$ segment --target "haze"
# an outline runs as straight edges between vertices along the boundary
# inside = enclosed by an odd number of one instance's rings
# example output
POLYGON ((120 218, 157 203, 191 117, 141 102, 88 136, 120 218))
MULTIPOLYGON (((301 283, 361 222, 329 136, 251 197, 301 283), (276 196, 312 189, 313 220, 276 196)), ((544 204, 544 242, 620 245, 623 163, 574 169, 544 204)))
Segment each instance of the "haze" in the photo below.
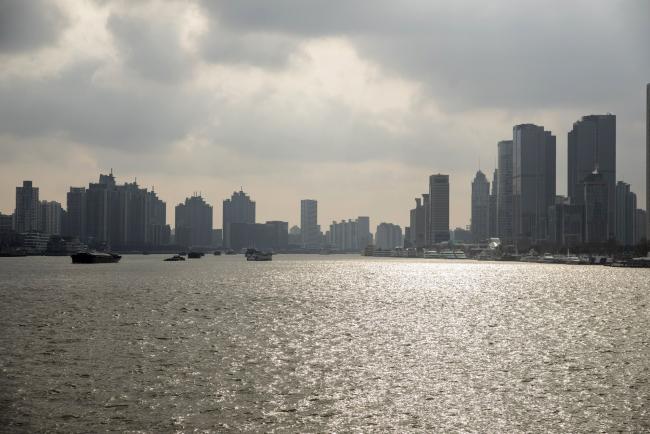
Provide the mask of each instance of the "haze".
POLYGON ((574 121, 587 114, 612 112, 617 115, 617 178, 631 184, 639 199, 639 208, 645 208, 644 88, 650 77, 650 1, 495 1, 487 2, 367 1, 102 1, 0 1, 0 212, 13 213, 15 187, 28 178, 41 189, 41 198, 64 203, 68 186, 84 186, 112 168, 119 182, 137 180, 143 187, 153 187, 168 205, 168 221, 173 225, 173 206, 198 191, 215 207, 215 227, 221 227, 221 201, 241 186, 257 203, 258 221, 280 219, 299 224, 300 198, 318 199, 320 224, 369 214, 372 229, 382 220, 406 226, 414 198, 427 190, 427 175, 440 172, 451 174, 451 228, 469 224, 470 182, 479 166, 491 178, 498 140, 512 138, 512 125, 529 122, 544 126, 557 136, 558 194, 566 194, 566 135, 574 121))

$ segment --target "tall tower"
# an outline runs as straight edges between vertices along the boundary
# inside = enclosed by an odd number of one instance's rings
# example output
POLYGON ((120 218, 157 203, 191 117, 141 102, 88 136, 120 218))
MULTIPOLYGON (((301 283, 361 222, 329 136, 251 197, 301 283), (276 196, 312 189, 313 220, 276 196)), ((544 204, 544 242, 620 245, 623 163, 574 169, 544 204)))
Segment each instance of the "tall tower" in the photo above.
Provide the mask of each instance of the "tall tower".
POLYGON ((301 201, 301 230, 302 246, 306 248, 308 247, 315 248, 320 246, 320 232, 317 221, 317 200, 305 199, 301 201))
POLYGON ((513 235, 513 204, 512 200, 513 184, 513 144, 512 140, 505 140, 498 143, 498 165, 497 174, 498 178, 497 197, 497 237, 501 238, 504 244, 512 243, 513 235))
POLYGON ((40 230, 39 223, 39 213, 40 209, 39 194, 39 189, 33 186, 31 181, 23 181, 22 187, 16 187, 16 205, 14 217, 15 221, 15 231, 19 233, 28 232, 35 232, 40 230))
POLYGON ((547 239, 548 213, 549 207, 554 204, 556 189, 555 181, 556 175, 556 139, 549 131, 545 131, 544 127, 531 124, 522 124, 513 127, 513 234, 515 238, 522 241, 535 243, 541 240, 547 239))
POLYGON ((230 248, 230 223, 240 223, 255 224, 255 202, 251 200, 247 194, 241 190, 238 192, 234 192, 230 199, 223 200, 223 238, 225 247, 230 248))
POLYGON ((583 189, 581 185, 586 177, 590 175, 596 170, 603 176, 608 189, 608 208, 607 212, 608 238, 615 238, 616 232, 616 116, 611 114, 604 115, 589 115, 574 123, 573 128, 568 134, 567 192, 572 204, 583 205, 583 189))
POLYGON ((471 194, 471 230, 474 241, 480 242, 486 240, 489 235, 489 213, 490 191, 490 185, 485 175, 479 169, 472 183, 471 194))
POLYGON ((430 176, 429 183, 430 219, 430 226, 429 230, 431 243, 434 244, 449 241, 449 175, 436 174, 430 176))
POLYGON ((650 212, 647 211, 650 210, 650 83, 648 83, 646 90, 646 206, 646 232, 650 227, 650 212))

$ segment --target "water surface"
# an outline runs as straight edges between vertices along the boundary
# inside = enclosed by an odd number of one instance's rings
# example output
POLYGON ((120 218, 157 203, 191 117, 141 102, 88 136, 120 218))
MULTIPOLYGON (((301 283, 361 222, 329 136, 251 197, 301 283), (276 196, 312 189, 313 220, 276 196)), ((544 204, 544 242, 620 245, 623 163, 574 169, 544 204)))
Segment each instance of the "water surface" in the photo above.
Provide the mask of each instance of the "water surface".
POLYGON ((277 255, 272 262, 247 263, 242 256, 220 256, 174 263, 162 262, 162 256, 125 256, 120 264, 72 265, 69 258, 0 258, 0 430, 26 432, 53 430, 71 432, 140 430, 150 432, 189 431, 385 431, 579 432, 650 431, 650 270, 555 265, 324 256, 277 255))

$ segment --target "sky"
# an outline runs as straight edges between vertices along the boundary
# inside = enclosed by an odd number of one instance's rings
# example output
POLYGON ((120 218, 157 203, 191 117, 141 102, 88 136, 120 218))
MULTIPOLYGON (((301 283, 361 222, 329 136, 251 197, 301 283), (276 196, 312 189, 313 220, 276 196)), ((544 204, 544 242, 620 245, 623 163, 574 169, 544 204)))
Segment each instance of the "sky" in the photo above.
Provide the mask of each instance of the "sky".
POLYGON ((86 185, 112 169, 119 183, 133 180, 156 191, 167 204, 168 221, 173 225, 174 206, 196 191, 214 206, 215 227, 221 227, 221 202, 241 187, 257 202, 257 221, 282 220, 299 225, 300 199, 311 198, 319 201, 319 223, 326 228, 331 221, 370 215, 372 228, 384 221, 406 226, 414 199, 427 191, 430 173, 450 174, 451 227, 469 225, 471 181, 479 167, 492 180, 498 140, 512 139, 512 126, 523 122, 543 125, 557 136, 558 194, 566 194, 566 136, 574 121, 587 114, 617 114, 617 178, 630 183, 645 208, 645 86, 650 80, 650 2, 646 0, 543 0, 441 1, 413 0, 290 0, 256 1, 0 0, 0 212, 12 213, 15 203, 15 187, 28 178, 40 188, 40 198, 64 203, 68 187, 86 185))

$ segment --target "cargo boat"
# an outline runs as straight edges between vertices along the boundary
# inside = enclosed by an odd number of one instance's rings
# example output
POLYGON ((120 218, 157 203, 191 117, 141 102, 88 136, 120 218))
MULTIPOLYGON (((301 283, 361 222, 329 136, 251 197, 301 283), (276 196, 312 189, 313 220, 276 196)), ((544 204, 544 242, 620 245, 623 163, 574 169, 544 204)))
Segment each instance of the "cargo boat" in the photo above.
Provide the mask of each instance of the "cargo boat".
POLYGON ((81 252, 70 255, 73 263, 74 264, 84 264, 107 263, 115 263, 120 262, 121 256, 116 254, 99 252, 81 252))

